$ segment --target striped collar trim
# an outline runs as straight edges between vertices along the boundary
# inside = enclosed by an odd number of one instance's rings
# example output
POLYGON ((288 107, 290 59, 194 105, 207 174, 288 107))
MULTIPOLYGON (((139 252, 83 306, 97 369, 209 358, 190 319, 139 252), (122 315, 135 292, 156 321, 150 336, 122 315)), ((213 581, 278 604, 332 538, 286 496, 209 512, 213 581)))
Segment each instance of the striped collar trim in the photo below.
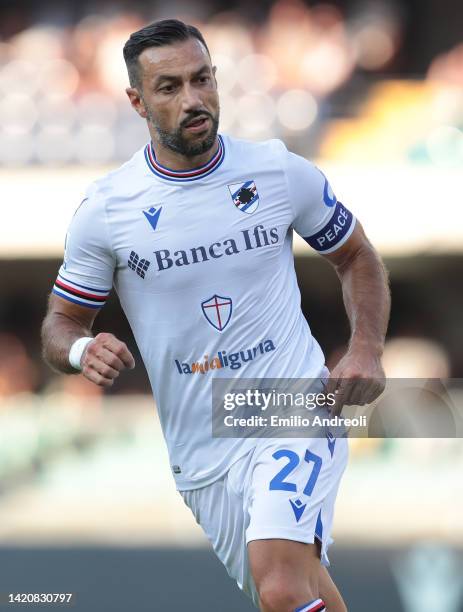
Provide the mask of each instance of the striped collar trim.
POLYGON ((217 169, 222 163, 225 156, 225 148, 222 137, 218 135, 218 150, 207 163, 194 169, 181 171, 173 170, 163 166, 157 162, 154 149, 151 142, 146 146, 144 152, 146 161, 150 170, 157 176, 170 181, 179 182, 184 182, 196 180, 206 177, 217 169))

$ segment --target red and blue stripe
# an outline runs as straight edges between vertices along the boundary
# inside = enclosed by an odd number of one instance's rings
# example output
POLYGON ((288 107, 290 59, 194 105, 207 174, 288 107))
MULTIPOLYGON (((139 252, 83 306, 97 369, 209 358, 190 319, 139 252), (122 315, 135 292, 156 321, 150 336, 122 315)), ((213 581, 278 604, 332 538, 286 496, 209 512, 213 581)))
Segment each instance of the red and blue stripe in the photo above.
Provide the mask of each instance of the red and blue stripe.
POLYGON ((319 598, 302 606, 297 608, 294 612, 322 612, 326 610, 325 604, 324 603, 322 599, 319 598))
POLYGON ((225 155, 225 149, 222 137, 218 135, 218 146, 217 150, 210 160, 205 164, 193 169, 179 171, 170 169, 160 164, 156 159, 154 148, 150 142, 145 148, 145 159, 150 170, 157 176, 164 179, 176 182, 185 182, 197 180, 204 178, 216 170, 223 162, 225 155))
POLYGON ((58 274, 58 276, 53 287, 52 292, 62 298, 79 305, 91 308, 101 308, 105 303, 110 292, 110 289, 104 290, 96 289, 73 282, 61 275, 63 274, 58 274))

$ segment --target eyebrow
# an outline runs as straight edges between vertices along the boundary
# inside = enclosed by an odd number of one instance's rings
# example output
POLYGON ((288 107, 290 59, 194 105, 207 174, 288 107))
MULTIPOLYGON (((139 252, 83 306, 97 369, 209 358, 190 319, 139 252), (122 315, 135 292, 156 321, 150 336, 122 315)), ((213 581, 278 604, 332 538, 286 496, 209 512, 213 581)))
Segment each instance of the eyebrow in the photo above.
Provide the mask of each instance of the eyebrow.
MULTIPOLYGON (((180 77, 176 75, 162 74, 155 78, 154 85, 158 85, 163 81, 174 81, 179 80, 180 77)), ((195 71, 192 75, 193 78, 198 76, 206 70, 210 71, 210 67, 208 64, 204 64, 201 68, 195 71)))

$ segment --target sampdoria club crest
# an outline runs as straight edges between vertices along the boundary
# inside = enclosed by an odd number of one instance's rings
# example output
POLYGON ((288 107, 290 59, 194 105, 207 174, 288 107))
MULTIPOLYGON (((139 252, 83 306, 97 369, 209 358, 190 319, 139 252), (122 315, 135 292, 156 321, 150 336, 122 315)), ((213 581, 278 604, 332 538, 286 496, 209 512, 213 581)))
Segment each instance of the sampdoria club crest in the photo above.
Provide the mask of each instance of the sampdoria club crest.
POLYGON ((249 180, 243 183, 236 183, 228 185, 229 190, 234 204, 242 213, 252 214, 257 210, 259 203, 259 197, 255 183, 253 180, 249 180))
POLYGON ((202 311, 206 319, 213 327, 219 331, 223 331, 229 322, 232 314, 232 298, 220 296, 215 294, 212 297, 206 300, 201 303, 202 311))

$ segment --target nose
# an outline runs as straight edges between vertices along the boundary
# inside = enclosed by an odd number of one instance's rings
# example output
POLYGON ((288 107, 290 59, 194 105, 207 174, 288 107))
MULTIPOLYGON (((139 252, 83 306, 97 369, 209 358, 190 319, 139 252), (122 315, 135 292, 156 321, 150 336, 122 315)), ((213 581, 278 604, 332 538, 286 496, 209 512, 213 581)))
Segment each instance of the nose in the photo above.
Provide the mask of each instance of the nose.
POLYGON ((197 88, 193 87, 190 83, 186 83, 184 89, 184 93, 182 101, 182 106, 185 113, 191 112, 193 110, 197 110, 203 108, 203 103, 201 98, 200 93, 197 88))

